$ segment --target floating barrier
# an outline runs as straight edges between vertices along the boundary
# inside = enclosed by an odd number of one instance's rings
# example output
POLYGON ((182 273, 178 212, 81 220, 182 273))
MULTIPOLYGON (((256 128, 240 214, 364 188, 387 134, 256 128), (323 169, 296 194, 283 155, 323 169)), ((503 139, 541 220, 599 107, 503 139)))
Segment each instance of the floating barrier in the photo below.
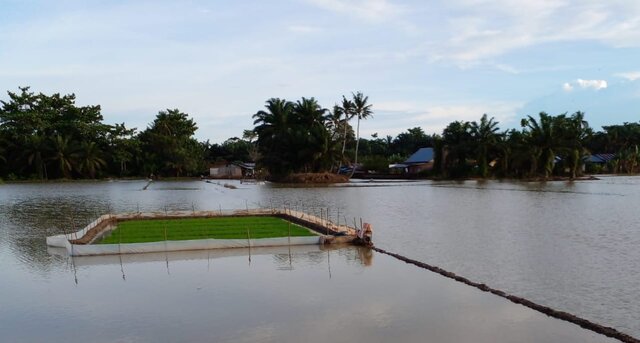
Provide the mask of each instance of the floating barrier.
POLYGON ((439 267, 434 266, 393 253, 377 247, 371 247, 374 251, 391 256, 406 263, 414 265, 421 268, 426 269, 465 284, 496 295, 509 300, 515 303, 520 304, 552 317, 576 324, 583 328, 609 337, 614 338, 626 343, 640 343, 640 340, 627 334, 620 332, 614 328, 601 325, 567 312, 556 310, 546 306, 541 305, 526 299, 512 295, 500 290, 492 288, 482 283, 475 282, 451 272, 449 272, 439 267))

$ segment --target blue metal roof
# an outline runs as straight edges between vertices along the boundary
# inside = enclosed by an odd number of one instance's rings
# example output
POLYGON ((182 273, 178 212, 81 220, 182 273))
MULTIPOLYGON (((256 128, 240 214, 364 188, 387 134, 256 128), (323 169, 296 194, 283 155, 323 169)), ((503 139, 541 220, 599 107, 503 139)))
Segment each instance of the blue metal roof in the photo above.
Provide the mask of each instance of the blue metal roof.
POLYGON ((586 160, 586 162, 595 163, 607 163, 612 160, 615 156, 615 154, 607 153, 603 154, 594 154, 589 156, 586 160))
POLYGON ((434 158, 434 153, 433 148, 429 147, 427 148, 421 148, 413 154, 405 161, 402 163, 407 164, 411 164, 426 163, 432 161, 434 158))

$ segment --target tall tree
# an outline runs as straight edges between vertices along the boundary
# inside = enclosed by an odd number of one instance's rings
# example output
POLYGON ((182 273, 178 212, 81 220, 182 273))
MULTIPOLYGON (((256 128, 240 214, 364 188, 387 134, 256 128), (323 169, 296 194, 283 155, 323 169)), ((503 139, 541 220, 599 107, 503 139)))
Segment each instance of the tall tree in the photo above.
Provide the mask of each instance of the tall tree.
POLYGON ((494 118, 488 119, 487 114, 483 114, 479 123, 475 121, 471 122, 470 126, 472 138, 475 142, 475 146, 476 154, 481 176, 483 177, 487 177, 488 171, 488 157, 489 151, 495 147, 499 139, 498 130, 499 132, 498 122, 494 121, 494 118))
POLYGON ((315 98, 303 98, 294 104, 294 127, 293 134, 295 145, 297 148, 297 159, 305 172, 314 172, 323 171, 329 168, 333 158, 331 147, 330 133, 327 127, 329 122, 327 114, 327 109, 321 107, 315 98))
POLYGON ((48 179, 47 164, 48 155, 51 151, 50 146, 50 142, 42 133, 37 135, 27 136, 23 138, 19 144, 22 154, 23 159, 26 160, 26 166, 30 166, 34 168, 37 175, 40 180, 44 180, 48 179))
POLYGON ((129 174, 129 164, 133 162, 136 157, 140 157, 140 142, 136 136, 136 129, 127 129, 124 123, 118 124, 117 122, 111 129, 107 137, 107 150, 110 151, 110 158, 117 167, 113 166, 114 170, 119 176, 123 176, 129 174))
POLYGON ((253 115, 255 128, 254 130, 258 137, 257 142, 261 156, 259 163, 265 167, 276 178, 284 176, 293 171, 293 167, 289 150, 291 139, 290 140, 291 125, 290 121, 293 115, 294 104, 284 99, 272 98, 266 101, 265 110, 261 110, 253 115))
POLYGON ((71 178, 71 172, 75 170, 78 157, 78 149, 75 142, 70 140, 70 138, 57 135, 52 138, 52 155, 50 158, 54 163, 58 172, 63 178, 71 178))
POLYGON ((538 120, 530 116, 522 120, 520 125, 524 127, 531 148, 532 172, 536 174, 538 165, 542 166, 544 178, 548 178, 552 173, 558 145, 559 136, 557 131, 558 127, 556 118, 540 111, 538 120))
POLYGON ((201 170, 197 170, 199 163, 203 158, 202 152, 197 141, 193 137, 197 127, 194 121, 186 114, 177 109, 169 109, 159 112, 155 119, 146 130, 140 133, 139 137, 146 155, 145 160, 146 168, 149 173, 154 171, 149 168, 160 168, 155 171, 164 174, 178 177, 184 174, 199 174, 201 170))
POLYGON ((592 133, 588 123, 584 118, 584 113, 579 111, 571 115, 571 117, 564 119, 563 129, 564 131, 563 144, 566 150, 564 157, 570 170, 570 177, 573 178, 577 177, 581 170, 584 163, 584 158, 587 152, 585 145, 588 138, 592 133))
POLYGON ((102 170, 102 169, 108 165, 102 156, 104 155, 95 142, 83 142, 80 146, 78 152, 78 172, 88 176, 92 179, 96 178, 96 173, 102 170))
POLYGON ((361 92, 356 92, 358 93, 352 94, 353 98, 353 114, 357 119, 356 140, 355 157, 354 166, 352 169, 350 177, 352 177, 357 167, 358 159, 359 137, 360 120, 370 118, 373 114, 371 109, 372 105, 367 103, 368 101, 368 96, 364 96, 361 92))
POLYGON ((471 124, 466 121, 454 121, 447 126, 443 131, 442 138, 441 149, 437 150, 435 155, 442 154, 441 163, 445 176, 450 177, 457 177, 466 176, 468 172, 467 158, 472 155, 473 147, 471 131, 471 124))
POLYGON ((343 96, 343 98, 340 106, 335 107, 334 112, 336 112, 340 115, 344 117, 343 122, 343 136, 341 156, 341 163, 344 163, 347 138, 347 131, 349 126, 348 123, 355 115, 355 104, 350 100, 343 96))

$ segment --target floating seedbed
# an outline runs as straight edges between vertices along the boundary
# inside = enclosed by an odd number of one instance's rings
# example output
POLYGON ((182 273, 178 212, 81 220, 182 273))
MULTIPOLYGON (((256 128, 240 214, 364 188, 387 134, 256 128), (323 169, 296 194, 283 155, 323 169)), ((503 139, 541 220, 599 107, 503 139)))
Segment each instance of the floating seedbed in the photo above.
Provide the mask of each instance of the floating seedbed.
POLYGON ((245 239, 249 238, 258 239, 267 238, 290 237, 319 236, 318 234, 297 224, 293 224, 285 219, 271 216, 231 216, 223 217, 184 218, 178 219, 152 219, 130 220, 118 222, 116 228, 100 239, 95 243, 100 244, 139 243, 148 242, 211 239, 245 239))
POLYGON ((225 212, 186 211, 159 213, 129 213, 102 216, 79 231, 68 234, 47 237, 47 245, 66 248, 69 254, 73 256, 189 250, 296 245, 341 243, 359 243, 370 244, 371 232, 365 224, 366 230, 353 228, 345 225, 337 225, 328 220, 304 213, 286 210, 248 210, 225 212))

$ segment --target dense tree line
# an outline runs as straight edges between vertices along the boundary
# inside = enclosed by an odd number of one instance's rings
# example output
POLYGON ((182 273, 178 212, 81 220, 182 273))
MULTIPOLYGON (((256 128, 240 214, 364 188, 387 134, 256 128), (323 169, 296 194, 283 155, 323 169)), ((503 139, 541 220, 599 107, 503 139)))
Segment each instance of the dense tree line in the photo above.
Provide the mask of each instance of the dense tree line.
POLYGON ((253 114, 254 128, 243 131, 242 137, 232 137, 221 143, 198 142, 194 137, 198 125, 186 114, 175 108, 159 111, 154 120, 142 131, 119 124, 104 124, 100 106, 76 106, 74 94, 67 95, 35 93, 25 86, 17 92, 8 92, 8 101, 0 101, 0 179, 42 179, 147 176, 195 176, 206 174, 209 165, 217 161, 257 162, 258 167, 274 178, 300 172, 340 172, 353 173, 356 169, 343 167, 357 165, 360 170, 388 172, 388 164, 402 162, 420 147, 433 147, 435 152, 434 169, 424 172, 425 176, 452 178, 474 177, 548 178, 556 175, 576 177, 583 173, 586 157, 591 153, 608 153, 616 155, 608 165, 593 167, 596 172, 635 173, 640 170, 640 123, 604 126, 602 131, 593 132, 581 113, 551 115, 544 113, 523 118, 519 129, 500 130, 496 121, 485 114, 477 121, 453 121, 439 134, 429 135, 420 127, 409 128, 395 137, 372 135, 370 139, 360 137, 360 121, 372 116, 372 108, 366 96, 359 92, 344 97, 329 110, 323 107, 313 98, 302 98, 294 102, 276 98, 268 99, 264 109, 253 114))
POLYGON ((33 179, 90 178, 109 176, 146 176, 152 174, 166 176, 199 175, 206 169, 205 155, 209 147, 207 143, 198 142, 193 136, 197 128, 192 119, 177 109, 160 111, 149 127, 139 133, 123 124, 110 125, 103 123, 100 106, 75 106, 75 95, 32 93, 28 87, 22 87, 19 92, 8 92, 9 100, 0 102, 0 177, 7 179, 33 179))
POLYGON ((578 112, 571 115, 564 114, 553 116, 543 112, 536 118, 529 116, 521 120, 521 130, 512 129, 500 133, 497 121, 484 114, 479 121, 468 122, 456 121, 449 124, 443 131, 442 136, 436 139, 436 159, 434 173, 446 177, 487 176, 531 178, 538 177, 547 178, 554 174, 576 177, 581 173, 585 158, 589 152, 587 145, 593 132, 584 119, 584 113, 578 112))
POLYGON ((359 92, 352 94, 352 99, 343 98, 341 104, 336 104, 331 111, 321 107, 314 98, 303 98, 295 103, 284 99, 274 98, 267 100, 264 110, 259 111, 253 115, 255 128, 253 132, 257 138, 258 163, 275 179, 281 178, 293 173, 312 173, 330 171, 337 171, 340 166, 350 160, 348 156, 347 143, 353 138, 353 130, 349 121, 355 118, 357 122, 354 157, 353 162, 357 165, 359 145, 359 132, 360 120, 366 119, 372 115, 371 106, 368 102, 368 98, 359 92))

